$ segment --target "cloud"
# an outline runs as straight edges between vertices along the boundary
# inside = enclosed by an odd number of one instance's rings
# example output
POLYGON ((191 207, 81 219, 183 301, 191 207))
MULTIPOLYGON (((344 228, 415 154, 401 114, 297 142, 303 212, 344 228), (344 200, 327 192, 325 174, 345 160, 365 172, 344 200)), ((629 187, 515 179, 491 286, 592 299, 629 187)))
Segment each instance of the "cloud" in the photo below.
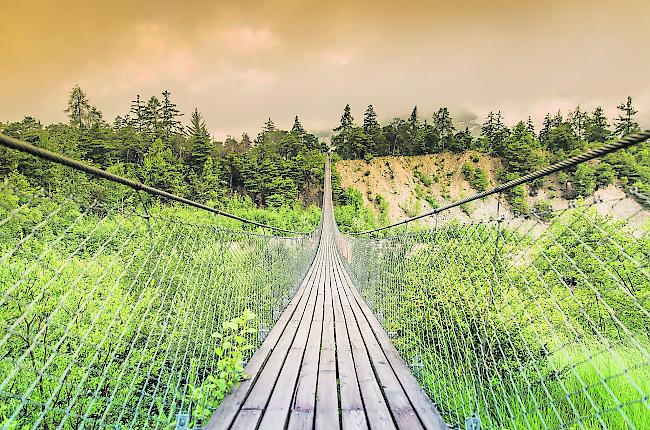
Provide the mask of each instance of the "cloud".
POLYGON ((322 52, 321 57, 325 62, 333 65, 342 67, 347 65, 355 57, 356 53, 355 51, 343 48, 336 49, 328 49, 322 52))
POLYGON ((270 51, 277 47, 280 43, 278 37, 268 28, 256 28, 249 26, 234 26, 225 30, 221 35, 221 39, 225 46, 231 50, 237 52, 251 52, 270 51))
POLYGON ((241 72, 237 72, 236 75, 245 82, 244 83, 250 86, 267 86, 272 84, 277 81, 277 77, 272 73, 266 70, 261 69, 257 68, 252 68, 241 72))

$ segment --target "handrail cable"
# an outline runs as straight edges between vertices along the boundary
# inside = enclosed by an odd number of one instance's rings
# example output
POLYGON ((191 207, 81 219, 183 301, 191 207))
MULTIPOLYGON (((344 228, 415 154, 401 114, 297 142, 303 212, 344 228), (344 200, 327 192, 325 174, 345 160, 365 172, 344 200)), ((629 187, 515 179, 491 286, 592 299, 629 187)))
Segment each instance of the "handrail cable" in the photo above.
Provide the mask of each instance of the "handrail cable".
POLYGON ((358 236, 373 233, 402 225, 443 212, 455 207, 498 193, 511 189, 517 186, 552 174, 575 166, 582 163, 643 142, 650 139, 650 128, 639 133, 631 134, 620 139, 584 153, 564 160, 539 170, 510 181, 489 190, 484 191, 433 210, 429 212, 410 218, 405 219, 396 223, 370 230, 354 233, 345 233, 351 236, 358 236))
POLYGON ((142 191, 204 210, 251 225, 284 233, 299 235, 305 235, 310 233, 284 229, 249 220, 227 212, 222 211, 194 201, 141 183, 109 172, 82 162, 31 144, 5 135, 0 132, 0 144, 6 147, 29 154, 48 161, 67 166, 76 170, 82 171, 88 174, 127 186, 137 191, 142 191))

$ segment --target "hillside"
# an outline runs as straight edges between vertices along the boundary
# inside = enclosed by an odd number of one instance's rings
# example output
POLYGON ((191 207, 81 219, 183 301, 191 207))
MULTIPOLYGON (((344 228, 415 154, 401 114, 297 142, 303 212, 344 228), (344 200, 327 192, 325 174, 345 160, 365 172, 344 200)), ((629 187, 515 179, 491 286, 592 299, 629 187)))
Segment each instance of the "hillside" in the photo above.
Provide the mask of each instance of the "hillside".
MULTIPOLYGON (((483 186, 489 188, 495 186, 497 173, 502 163, 499 158, 474 151, 466 151, 460 154, 449 152, 412 156, 394 156, 376 157, 369 161, 361 160, 340 160, 335 164, 343 189, 354 188, 362 193, 364 206, 372 209, 379 221, 382 217, 379 201, 385 198, 387 206, 382 224, 394 222, 426 212, 432 209, 474 194, 479 191, 471 185, 463 171, 463 166, 472 166, 473 171, 481 170, 484 175, 483 186)), ((639 226, 650 220, 650 215, 634 200, 626 195, 622 187, 614 184, 597 190, 585 201, 592 202, 595 198, 604 201, 621 200, 613 206, 615 215, 625 218, 637 213, 631 221, 639 226)), ((457 218, 460 222, 487 220, 496 215, 497 196, 490 197, 439 214, 438 222, 457 218)), ((538 201, 548 201, 554 209, 567 208, 569 200, 563 198, 557 175, 549 178, 535 195, 526 195, 527 207, 533 208, 538 201)), ((514 211, 506 200, 502 198, 501 215, 512 216, 514 211)), ((432 225, 436 222, 432 216, 418 222, 422 225, 432 225)), ((609 203, 607 210, 613 208, 609 203)))

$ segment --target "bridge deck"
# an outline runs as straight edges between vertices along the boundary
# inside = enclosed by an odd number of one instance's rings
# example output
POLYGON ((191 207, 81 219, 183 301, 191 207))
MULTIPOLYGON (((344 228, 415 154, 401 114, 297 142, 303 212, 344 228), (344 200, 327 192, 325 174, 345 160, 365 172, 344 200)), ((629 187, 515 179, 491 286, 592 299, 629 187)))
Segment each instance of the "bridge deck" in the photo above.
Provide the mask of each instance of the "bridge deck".
POLYGON ((355 289, 336 249, 335 240, 336 230, 332 216, 329 172, 327 168, 321 239, 314 261, 297 293, 246 368, 251 378, 243 382, 225 399, 210 421, 207 429, 337 429, 391 429, 446 428, 434 407, 394 348, 378 321, 355 289))

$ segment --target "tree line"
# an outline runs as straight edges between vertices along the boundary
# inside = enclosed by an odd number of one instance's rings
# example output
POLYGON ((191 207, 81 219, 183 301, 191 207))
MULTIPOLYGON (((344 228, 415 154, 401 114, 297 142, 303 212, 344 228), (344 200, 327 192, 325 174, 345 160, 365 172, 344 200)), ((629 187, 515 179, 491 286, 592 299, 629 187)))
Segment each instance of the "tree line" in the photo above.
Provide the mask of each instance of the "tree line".
MULTIPOLYGON (((254 140, 245 133, 238 139, 229 135, 223 142, 212 139, 202 114, 196 108, 189 116, 189 125, 183 125, 181 119, 185 114, 180 112, 168 91, 164 91, 160 97, 152 96, 146 102, 138 95, 133 101, 129 112, 108 123, 99 109, 91 104, 87 95, 80 87, 76 86, 70 92, 66 110, 70 123, 45 125, 31 116, 19 122, 0 124, 0 131, 5 134, 92 164, 178 195, 203 202, 210 201, 217 205, 230 194, 248 195, 259 206, 290 206, 301 197, 303 201, 315 201, 322 182, 323 146, 316 136, 305 131, 297 115, 291 130, 280 130, 269 118, 254 140)), ((48 188, 55 186, 60 178, 52 172, 57 168, 50 163, 35 162, 33 158, 2 148, 3 163, 0 163, 0 175, 5 178, 12 172, 23 174, 33 185, 48 188)))
MULTIPOLYGON (((458 130, 448 108, 444 107, 437 110, 431 118, 421 118, 416 105, 408 118, 395 118, 384 125, 380 124, 373 106, 369 105, 364 114, 361 126, 354 122, 350 106, 346 105, 332 140, 332 144, 337 154, 344 159, 370 159, 376 156, 433 154, 445 151, 460 152, 471 150, 500 157, 503 161, 502 169, 498 173, 498 181, 504 182, 616 138, 640 131, 640 127, 635 118, 638 111, 634 108, 632 96, 618 106, 618 116, 610 123, 600 106, 590 113, 578 106, 565 116, 559 111, 555 114, 547 114, 538 133, 530 116, 510 128, 505 122, 501 111, 490 111, 482 124, 479 136, 474 137, 468 127, 458 130)), ((634 186, 644 193, 650 194, 650 151, 646 143, 624 151, 620 151, 593 163, 580 165, 559 177, 566 198, 590 195, 596 188, 612 184, 617 178, 624 185, 634 186)), ((510 196, 513 201, 521 197, 524 191, 520 188, 513 191, 510 196)), ((532 194, 542 185, 543 181, 537 181, 528 188, 532 194)))

